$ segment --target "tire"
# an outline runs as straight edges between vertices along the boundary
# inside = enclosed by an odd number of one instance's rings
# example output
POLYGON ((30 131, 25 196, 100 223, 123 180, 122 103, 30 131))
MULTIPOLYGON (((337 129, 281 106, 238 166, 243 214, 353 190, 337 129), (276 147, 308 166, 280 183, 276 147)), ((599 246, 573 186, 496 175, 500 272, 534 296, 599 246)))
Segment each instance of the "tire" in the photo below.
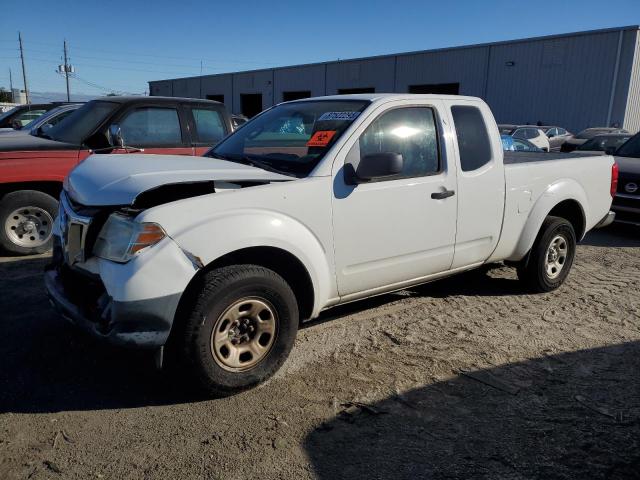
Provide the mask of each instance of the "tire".
POLYGON ((558 288, 567 278, 575 257, 576 245, 576 236, 573 227, 566 219, 550 216, 544 221, 528 257, 528 261, 526 260, 517 267, 517 276, 531 291, 539 293, 548 292, 558 288))
POLYGON ((4 250, 13 254, 22 255, 38 254, 50 251, 52 244, 52 236, 53 222, 57 215, 58 207, 58 201, 46 193, 33 190, 23 190, 9 193, 4 196, 0 202, 0 245, 4 250))
POLYGON ((194 295, 194 301, 181 319, 175 345, 179 358, 179 369, 186 368, 206 394, 216 397, 225 396, 239 392, 261 383, 273 375, 285 361, 294 343, 299 323, 299 316, 297 302, 293 292, 284 279, 273 271, 256 265, 236 265, 213 270, 204 276, 202 289, 194 295), (251 352, 237 353, 246 348, 252 348, 251 352))

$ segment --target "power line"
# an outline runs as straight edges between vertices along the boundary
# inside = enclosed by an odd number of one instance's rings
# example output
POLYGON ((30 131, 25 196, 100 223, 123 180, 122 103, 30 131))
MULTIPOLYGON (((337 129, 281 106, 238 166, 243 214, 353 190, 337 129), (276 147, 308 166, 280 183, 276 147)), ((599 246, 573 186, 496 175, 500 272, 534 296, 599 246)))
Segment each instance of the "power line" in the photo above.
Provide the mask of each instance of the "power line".
POLYGON ((90 81, 84 79, 78 76, 77 73, 69 73, 69 77, 79 81, 84 84, 100 90, 121 95, 135 95, 134 93, 120 90, 118 90, 103 86, 90 81))
MULTIPOLYGON (((98 49, 90 47, 74 47, 74 50, 81 50, 102 53, 106 53, 121 56, 140 56, 157 58, 162 59, 187 60, 191 60, 199 62, 200 60, 211 63, 224 63, 243 64, 266 65, 274 65, 277 63, 254 60, 225 59, 221 58, 215 59, 178 56, 171 56, 129 51, 117 50, 110 50, 98 49)), ((30 41, 25 43, 30 44, 35 43, 46 46, 51 48, 51 43, 30 41)), ((48 51, 44 50, 40 50, 41 53, 51 53, 48 51)), ((29 48, 31 52, 36 50, 29 48)))

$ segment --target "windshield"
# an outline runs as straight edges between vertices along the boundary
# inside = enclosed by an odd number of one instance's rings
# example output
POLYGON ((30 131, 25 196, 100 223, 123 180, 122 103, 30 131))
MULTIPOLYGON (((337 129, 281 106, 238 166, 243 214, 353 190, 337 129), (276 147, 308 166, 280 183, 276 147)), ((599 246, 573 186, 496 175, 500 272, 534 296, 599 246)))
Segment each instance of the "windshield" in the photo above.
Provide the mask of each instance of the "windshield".
POLYGON ((9 110, 1 114, 0 115, 0 121, 1 121, 14 114, 19 107, 14 107, 9 110))
POLYGON ((620 146, 630 138, 629 136, 597 136, 585 142, 585 143, 578 147, 578 151, 579 150, 604 151, 610 149, 615 149, 620 146))
POLYGON ((81 145, 92 132, 118 107, 118 103, 94 100, 87 103, 46 132, 46 136, 54 140, 73 144, 77 145, 81 145))
POLYGON ((629 157, 640 158, 640 134, 636 134, 619 148, 615 153, 615 155, 620 156, 629 157))
POLYGON ((281 104, 265 112, 249 122, 207 153, 206 156, 214 157, 244 163, 298 177, 305 177, 314 169, 328 150, 368 105, 369 101, 351 100, 336 101, 330 100, 317 100, 281 104))

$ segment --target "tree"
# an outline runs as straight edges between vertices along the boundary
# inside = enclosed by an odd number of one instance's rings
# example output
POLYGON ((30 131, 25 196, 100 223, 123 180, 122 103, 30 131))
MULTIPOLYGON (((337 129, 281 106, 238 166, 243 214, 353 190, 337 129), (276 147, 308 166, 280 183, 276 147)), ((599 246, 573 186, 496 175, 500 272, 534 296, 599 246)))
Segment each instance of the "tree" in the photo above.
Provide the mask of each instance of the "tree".
POLYGON ((7 92, 4 88, 0 87, 0 102, 4 102, 11 103, 12 101, 12 93, 8 91, 7 92))

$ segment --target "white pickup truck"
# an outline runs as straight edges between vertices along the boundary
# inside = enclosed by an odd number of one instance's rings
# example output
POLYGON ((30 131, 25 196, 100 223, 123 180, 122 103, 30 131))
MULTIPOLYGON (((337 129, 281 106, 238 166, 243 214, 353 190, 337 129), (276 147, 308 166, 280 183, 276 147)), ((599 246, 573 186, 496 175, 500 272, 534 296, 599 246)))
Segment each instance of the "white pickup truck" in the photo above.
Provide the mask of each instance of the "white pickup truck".
POLYGON ((605 155, 503 153, 500 135, 489 107, 480 99, 460 96, 373 94, 325 97, 284 103, 265 111, 201 157, 138 155, 93 155, 78 165, 66 179, 56 226, 53 261, 44 276, 49 297, 62 315, 93 334, 118 344, 157 349, 158 359, 173 358, 212 395, 228 394, 254 385, 268 378, 283 364, 293 344, 300 321, 316 318, 326 308, 441 278, 501 260, 517 268, 518 277, 534 292, 550 291, 563 283, 573 263, 577 242, 592 228, 612 222, 610 207, 618 173, 612 158, 605 155))

